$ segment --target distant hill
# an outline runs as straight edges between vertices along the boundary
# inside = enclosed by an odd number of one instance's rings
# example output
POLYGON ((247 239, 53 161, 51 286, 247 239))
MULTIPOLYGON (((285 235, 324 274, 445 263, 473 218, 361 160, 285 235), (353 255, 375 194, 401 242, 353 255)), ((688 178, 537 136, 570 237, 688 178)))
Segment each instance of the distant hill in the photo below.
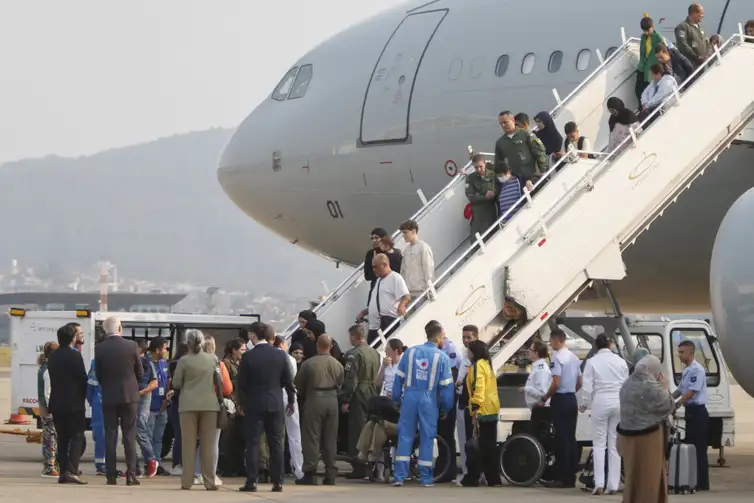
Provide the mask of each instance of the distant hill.
POLYGON ((122 276, 245 289, 259 294, 270 293, 304 297, 323 294, 321 281, 326 280, 331 288, 344 277, 344 269, 336 270, 333 264, 291 245, 248 218, 226 198, 217 181, 216 164, 221 150, 232 134, 232 130, 212 129, 162 139, 148 143, 105 151, 91 156, 75 158, 48 157, 8 163, 0 167, 0 211, 3 227, 0 250, 0 270, 8 269, 12 257, 27 264, 38 264, 53 261, 66 269, 88 267, 102 257, 114 262, 122 276))

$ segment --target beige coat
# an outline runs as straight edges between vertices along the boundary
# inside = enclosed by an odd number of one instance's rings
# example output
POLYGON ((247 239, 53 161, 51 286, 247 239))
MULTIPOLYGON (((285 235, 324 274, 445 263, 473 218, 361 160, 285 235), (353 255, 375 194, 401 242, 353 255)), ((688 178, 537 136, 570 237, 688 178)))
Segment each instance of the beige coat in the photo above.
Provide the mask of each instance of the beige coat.
POLYGON ((217 365, 216 356, 201 352, 197 354, 187 354, 179 360, 172 382, 173 388, 180 390, 179 412, 206 411, 219 411, 219 406, 215 392, 214 377, 217 365))

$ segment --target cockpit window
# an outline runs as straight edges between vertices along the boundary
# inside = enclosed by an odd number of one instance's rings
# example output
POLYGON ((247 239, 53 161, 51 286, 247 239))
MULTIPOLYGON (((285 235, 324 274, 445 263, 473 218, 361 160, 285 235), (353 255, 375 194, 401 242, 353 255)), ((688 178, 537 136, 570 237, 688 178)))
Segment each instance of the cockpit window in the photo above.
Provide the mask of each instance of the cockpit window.
POLYGON ((288 97, 289 100, 303 97, 305 94, 311 81, 313 74, 313 69, 311 63, 300 67, 294 83, 288 97))
POLYGON ((293 86, 294 81, 298 72, 298 67, 294 67, 289 70, 280 82, 273 92, 272 99, 279 101, 284 101, 287 97, 293 86))

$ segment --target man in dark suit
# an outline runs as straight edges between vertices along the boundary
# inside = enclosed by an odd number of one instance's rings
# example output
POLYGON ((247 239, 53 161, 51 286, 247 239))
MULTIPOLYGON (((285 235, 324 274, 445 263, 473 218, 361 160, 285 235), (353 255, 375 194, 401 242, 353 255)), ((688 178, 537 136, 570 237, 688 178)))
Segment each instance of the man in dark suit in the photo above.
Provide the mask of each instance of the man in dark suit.
POLYGON ((51 387, 49 405, 58 438, 58 461, 60 468, 59 483, 71 483, 83 485, 87 483, 78 477, 80 460, 82 453, 86 423, 85 413, 86 409, 87 371, 81 353, 71 347, 77 332, 71 324, 58 328, 57 335, 59 348, 52 353, 47 361, 51 387))
POLYGON ((139 399, 139 382, 143 373, 138 346, 135 342, 126 340, 121 337, 122 329, 120 319, 116 317, 107 318, 103 325, 107 337, 95 347, 95 371, 102 390, 102 402, 105 427, 106 447, 105 459, 106 465, 107 485, 117 485, 116 452, 118 434, 117 429, 120 422, 127 465, 126 482, 129 486, 140 484, 136 477, 137 456, 136 451, 136 427, 139 399))
POLYGON ((261 433, 265 432, 270 454, 270 474, 274 492, 282 492, 284 461, 283 432, 286 409, 289 414, 295 410, 296 397, 288 355, 272 345, 276 332, 270 326, 257 321, 250 328, 251 341, 254 345, 253 349, 246 352, 242 358, 237 379, 239 405, 244 407, 247 447, 246 457, 247 479, 240 492, 257 492, 258 465, 261 433), (282 389, 287 391, 288 405, 284 405, 282 389))

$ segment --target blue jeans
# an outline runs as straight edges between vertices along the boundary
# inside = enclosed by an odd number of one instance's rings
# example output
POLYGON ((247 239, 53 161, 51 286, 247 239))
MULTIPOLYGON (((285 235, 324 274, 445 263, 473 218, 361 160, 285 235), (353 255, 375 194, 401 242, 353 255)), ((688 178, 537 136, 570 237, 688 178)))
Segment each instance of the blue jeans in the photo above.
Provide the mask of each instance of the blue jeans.
POLYGON ((164 433, 168 420, 167 410, 161 410, 159 411, 151 411, 149 414, 148 425, 148 429, 152 444, 152 450, 156 460, 161 461, 162 442, 164 433))
POLYGON ((137 421, 137 443, 141 449, 144 462, 156 459, 153 451, 151 438, 148 423, 149 423, 150 409, 151 395, 147 395, 149 400, 142 399, 139 405, 139 411, 137 421))

